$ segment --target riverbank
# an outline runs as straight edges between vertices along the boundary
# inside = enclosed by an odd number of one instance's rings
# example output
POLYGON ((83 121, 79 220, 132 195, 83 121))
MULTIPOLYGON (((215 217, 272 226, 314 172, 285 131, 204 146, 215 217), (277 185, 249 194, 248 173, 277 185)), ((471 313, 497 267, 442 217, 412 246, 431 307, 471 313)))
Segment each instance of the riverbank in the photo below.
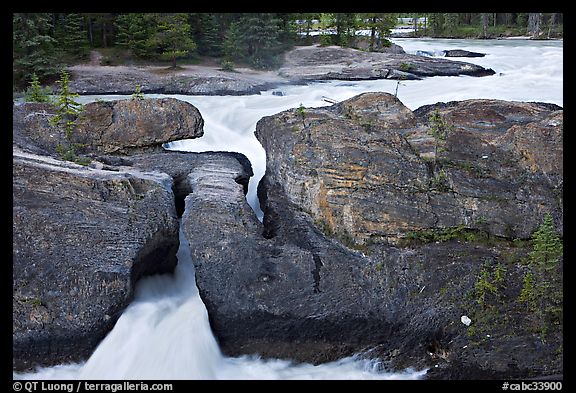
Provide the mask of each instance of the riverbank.
POLYGON ((297 46, 284 54, 281 67, 276 70, 256 70, 245 67, 236 67, 227 71, 214 62, 194 65, 181 65, 175 68, 158 65, 102 65, 102 57, 94 51, 90 63, 73 65, 66 68, 71 74, 71 90, 83 95, 106 94, 133 94, 138 85, 142 93, 201 95, 245 95, 258 94, 262 91, 286 84, 302 84, 323 80, 371 80, 376 79, 413 80, 436 76, 457 76, 461 75, 478 76, 492 75, 495 71, 471 63, 421 56, 405 53, 401 47, 394 45, 379 52, 373 52, 336 46, 323 46, 317 44, 308 46, 297 46))

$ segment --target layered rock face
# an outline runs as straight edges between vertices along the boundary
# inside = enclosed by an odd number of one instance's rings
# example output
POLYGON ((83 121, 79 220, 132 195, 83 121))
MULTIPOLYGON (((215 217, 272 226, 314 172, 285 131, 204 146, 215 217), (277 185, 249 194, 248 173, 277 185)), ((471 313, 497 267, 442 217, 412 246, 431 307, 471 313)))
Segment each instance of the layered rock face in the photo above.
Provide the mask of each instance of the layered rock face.
POLYGON ((361 352, 367 357, 380 357, 387 368, 431 367, 430 378, 504 378, 562 374, 561 327, 550 321, 546 338, 536 332, 541 328, 518 299, 527 262, 519 263, 531 250, 517 245, 536 230, 548 213, 562 233, 562 167, 551 163, 561 161, 562 109, 552 105, 480 100, 443 104, 412 112, 390 94, 366 93, 327 108, 289 110, 260 120, 255 134, 267 151, 267 172, 259 187, 259 198, 265 213, 263 231, 241 196, 241 188, 231 175, 214 171, 210 178, 188 177, 192 190, 229 189, 229 198, 210 198, 208 192, 189 194, 183 221, 193 254, 199 290, 210 316, 211 325, 224 353, 232 355, 251 353, 318 363, 361 352), (429 114, 436 108, 450 129, 443 149, 437 149, 435 138, 429 134, 429 114), (544 151, 557 154, 554 159, 528 150, 544 138, 549 142, 544 151), (479 292, 483 282, 499 276, 498 286, 488 295, 479 292), (473 320, 472 330, 460 321, 464 314, 473 320))
POLYGON ((267 152, 267 182, 275 187, 280 187, 289 202, 308 214, 327 232, 360 245, 377 242, 395 243, 408 234, 417 231, 463 225, 467 228, 488 230, 495 235, 510 238, 528 238, 541 222, 544 214, 549 211, 561 222, 562 211, 557 199, 562 190, 562 166, 557 161, 562 152, 562 113, 537 104, 474 100, 458 103, 439 111, 451 129, 441 153, 434 157, 435 139, 427 133, 430 108, 413 113, 394 97, 384 93, 366 93, 326 109, 307 110, 303 113, 286 112, 260 120, 256 134, 267 152), (547 146, 532 153, 521 153, 528 146, 547 146))

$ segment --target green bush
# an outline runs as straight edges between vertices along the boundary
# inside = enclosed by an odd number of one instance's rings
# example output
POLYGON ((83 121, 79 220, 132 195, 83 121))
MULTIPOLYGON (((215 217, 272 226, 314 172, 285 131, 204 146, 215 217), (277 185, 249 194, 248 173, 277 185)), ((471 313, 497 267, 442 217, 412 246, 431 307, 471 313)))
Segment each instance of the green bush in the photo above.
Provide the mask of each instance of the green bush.
POLYGON ((221 66, 221 70, 226 71, 234 71, 235 67, 235 63, 229 60, 223 60, 220 65, 221 66))

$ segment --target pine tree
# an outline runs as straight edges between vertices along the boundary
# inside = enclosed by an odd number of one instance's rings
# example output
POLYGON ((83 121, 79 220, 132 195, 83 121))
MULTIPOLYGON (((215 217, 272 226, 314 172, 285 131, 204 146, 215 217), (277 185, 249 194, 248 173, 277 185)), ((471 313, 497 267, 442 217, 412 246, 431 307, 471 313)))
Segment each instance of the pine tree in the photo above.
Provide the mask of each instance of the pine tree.
POLYGON ((237 61, 242 60, 244 52, 243 44, 241 39, 240 22, 232 22, 229 26, 227 31, 225 37, 223 44, 223 51, 226 58, 230 61, 237 61))
POLYGON ((444 28, 444 15, 440 13, 430 13, 428 21, 428 25, 431 31, 431 35, 434 37, 440 36, 443 32, 444 28))
POLYGON ((171 68, 177 68, 176 60, 187 56, 196 49, 196 44, 191 37, 190 28, 188 21, 188 15, 184 13, 171 13, 167 14, 161 14, 157 15, 157 22, 156 31, 149 41, 150 45, 160 52, 161 56, 170 60, 172 64, 171 68))
POLYGON ((551 214, 546 214, 542 223, 536 232, 532 235, 533 243, 533 252, 530 253, 530 260, 532 264, 539 267, 542 271, 554 269, 560 257, 563 253, 563 248, 562 241, 556 233, 554 223, 551 214))
POLYGON ((48 89, 42 88, 39 80, 36 74, 33 72, 29 88, 25 91, 25 100, 28 102, 49 102, 50 98, 48 89))
POLYGON ((147 41, 149 38, 150 34, 148 30, 146 20, 143 14, 133 13, 119 15, 115 20, 115 24, 118 31, 116 37, 116 42, 118 46, 128 49, 137 57, 144 57, 148 55, 147 41))
POLYGON ((220 26, 216 15, 212 14, 205 14, 200 14, 200 34, 198 44, 198 49, 199 53, 211 56, 218 56, 222 55, 222 39, 220 36, 220 26))
POLYGON ((240 37, 243 47, 246 48, 246 57, 255 68, 269 68, 275 66, 277 62, 276 55, 280 52, 281 46, 279 39, 279 20, 275 18, 273 14, 245 14, 240 21, 240 37))
POLYGON ((61 24, 57 30, 57 40, 61 49, 77 58, 82 58, 86 56, 88 52, 88 40, 86 33, 83 29, 84 18, 81 14, 73 13, 64 14, 61 24))
POLYGON ((391 36, 391 30, 396 25, 397 15, 389 13, 361 13, 359 16, 359 27, 370 30, 370 39, 369 50, 372 51, 379 46, 389 46, 390 42, 385 37, 391 36))
POLYGON ((458 14, 454 13, 445 13, 444 16, 444 30, 447 34, 452 35, 456 33, 456 30, 458 26, 458 14))
POLYGON ((22 87, 29 80, 34 72, 41 81, 58 73, 58 66, 55 55, 55 48, 56 40, 50 36, 50 31, 53 27, 51 22, 52 18, 50 14, 44 13, 13 13, 13 80, 14 86, 22 87))

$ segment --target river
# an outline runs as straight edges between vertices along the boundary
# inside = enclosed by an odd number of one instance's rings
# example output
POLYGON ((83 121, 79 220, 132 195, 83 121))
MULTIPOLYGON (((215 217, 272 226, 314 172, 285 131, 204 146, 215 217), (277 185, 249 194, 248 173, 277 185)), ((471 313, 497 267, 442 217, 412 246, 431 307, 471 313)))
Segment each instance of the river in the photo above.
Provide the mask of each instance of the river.
MULTIPOLYGON (((195 96, 169 95, 193 104, 199 109, 205 121, 204 136, 198 139, 177 141, 166 145, 166 149, 190 151, 235 151, 245 154, 252 163, 254 176, 250 183, 247 199, 260 220, 262 215, 256 196, 256 187, 265 170, 265 152, 254 136, 255 125, 259 119, 299 105, 314 107, 330 105, 325 99, 340 101, 364 92, 382 91, 394 94, 411 110, 432 103, 478 98, 547 102, 563 106, 563 41, 534 41, 519 39, 491 40, 405 39, 392 39, 409 53, 426 52, 434 56, 441 56, 444 49, 462 49, 484 53, 486 57, 453 59, 477 64, 495 70, 495 75, 484 77, 435 77, 417 81, 376 80, 355 82, 333 81, 294 86, 281 86, 258 95, 240 96, 195 96)), ((222 355, 210 330, 207 313, 195 287, 193 267, 186 241, 182 241, 178 254, 179 262, 175 275, 154 276, 141 280, 137 286, 134 300, 87 362, 39 369, 33 373, 13 375, 19 379, 392 379, 421 379, 427 370, 408 369, 397 374, 384 370, 379 360, 360 355, 321 365, 295 364, 285 360, 264 360, 255 355, 232 358, 222 355)), ((127 96, 83 96, 80 101, 123 99, 127 96)), ((161 95, 146 95, 153 98, 161 95)))

